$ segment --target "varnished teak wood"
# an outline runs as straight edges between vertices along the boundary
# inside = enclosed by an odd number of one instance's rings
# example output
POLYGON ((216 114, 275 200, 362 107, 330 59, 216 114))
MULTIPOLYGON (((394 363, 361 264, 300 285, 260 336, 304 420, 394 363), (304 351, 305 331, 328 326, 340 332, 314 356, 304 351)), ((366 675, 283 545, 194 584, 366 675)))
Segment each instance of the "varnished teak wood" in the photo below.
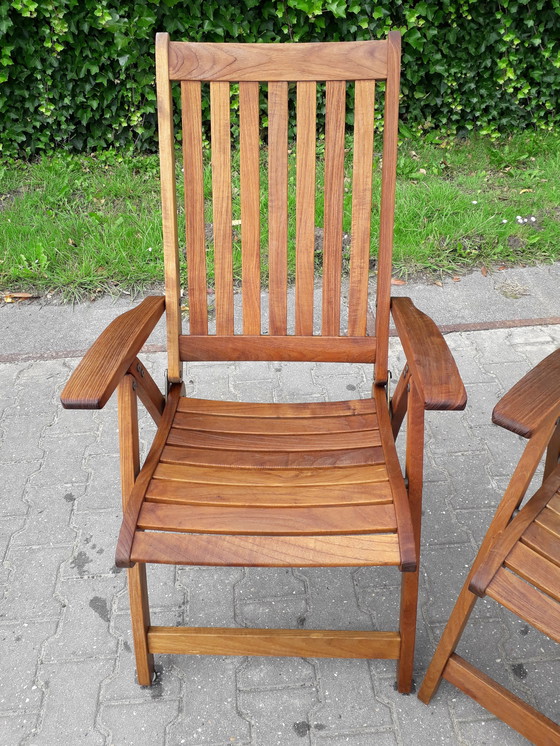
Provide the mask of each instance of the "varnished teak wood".
POLYGON ((117 565, 129 568, 134 635, 140 683, 151 683, 153 652, 398 658, 398 689, 411 691, 418 585, 424 408, 462 408, 465 393, 451 358, 438 330, 406 300, 395 301, 394 316, 410 363, 397 389, 391 420, 386 393, 399 91, 400 36, 392 31, 387 40, 328 44, 219 44, 171 42, 167 34, 158 34, 156 45, 157 87, 166 299, 150 299, 112 325, 75 373, 63 394, 65 406, 103 406, 120 379, 119 417, 123 476, 124 516, 117 548, 117 565), (150 627, 145 566, 150 562, 191 565, 296 567, 380 565, 398 567, 404 574, 398 632, 279 630, 174 630, 150 627), (376 388, 370 399, 339 402, 246 404, 185 398, 181 386, 183 362, 249 360, 375 363, 376 388), (368 322, 368 305, 374 163, 373 146, 376 80, 385 84, 385 108, 375 330, 368 322), (169 391, 164 398, 136 355, 165 306, 167 321, 169 391), (186 283, 180 273, 172 80, 180 82, 186 255, 186 283), (139 397, 157 423, 157 434, 140 470, 135 404, 139 397), (345 172, 345 147, 353 141, 351 236, 348 261, 343 256, 343 198, 350 182, 345 172), (403 477, 393 440, 408 409, 406 481, 403 477), (325 113, 325 170, 317 186, 317 108, 325 113), (288 239, 295 228, 295 309, 288 308, 288 239), (234 301, 234 248, 241 234, 241 308, 234 301), (239 148, 240 230, 233 209, 237 186, 232 176, 232 145, 239 148), (322 246, 316 245, 316 200, 323 200, 322 246), (268 313, 261 314, 261 274, 268 272, 268 313), (210 133, 211 178, 206 185, 204 135, 210 133), (347 100, 354 100, 354 125, 346 130, 347 100), (350 263, 348 301, 343 296, 342 272, 350 263), (182 335, 181 309, 188 310, 188 334, 182 335), (203 121, 204 97, 209 98, 209 122, 203 121), (295 158, 288 138, 295 122, 295 158), (295 181, 295 215, 288 191, 295 181), (295 83, 295 117, 289 84, 295 83), (320 299, 320 314, 314 311, 314 299, 320 299), (204 222, 211 213, 212 231, 204 222))

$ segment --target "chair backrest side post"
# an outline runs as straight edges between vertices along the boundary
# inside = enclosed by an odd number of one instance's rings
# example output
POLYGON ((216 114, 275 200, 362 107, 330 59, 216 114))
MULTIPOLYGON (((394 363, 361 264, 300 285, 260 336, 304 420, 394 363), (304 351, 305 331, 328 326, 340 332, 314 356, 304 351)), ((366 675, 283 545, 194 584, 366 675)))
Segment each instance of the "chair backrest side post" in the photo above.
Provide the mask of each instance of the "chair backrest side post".
POLYGON ((182 378, 182 365, 179 353, 179 337, 182 331, 180 300, 180 288, 175 170, 172 93, 169 75, 169 33, 157 33, 156 38, 156 76, 161 190, 163 238, 164 251, 166 311, 168 359, 168 379, 172 382, 180 382, 182 378))
POLYGON ((376 325, 377 353, 375 369, 375 384, 385 384, 388 377, 388 342, 393 244, 393 227, 395 207, 396 173, 398 130, 400 63, 400 51, 401 41, 399 32, 390 32, 388 36, 387 81, 385 95, 385 104, 382 173, 381 200, 376 307, 376 325))

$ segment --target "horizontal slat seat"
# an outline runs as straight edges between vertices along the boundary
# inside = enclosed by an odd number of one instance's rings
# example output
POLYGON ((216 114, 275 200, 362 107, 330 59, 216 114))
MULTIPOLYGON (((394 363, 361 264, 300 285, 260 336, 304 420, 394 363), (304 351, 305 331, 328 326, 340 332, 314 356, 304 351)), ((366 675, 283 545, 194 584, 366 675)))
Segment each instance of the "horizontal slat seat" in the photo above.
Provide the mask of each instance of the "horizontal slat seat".
POLYGON ((190 483, 171 482, 163 479, 153 479, 148 486, 146 496, 149 500, 167 503, 180 503, 186 505, 235 505, 246 506, 258 504, 264 506, 287 506, 300 507, 321 505, 328 506, 351 504, 371 504, 392 502, 391 488, 387 480, 373 483, 345 484, 342 490, 339 485, 301 486, 296 490, 289 486, 267 485, 260 488, 253 486, 249 491, 245 485, 222 485, 198 483, 194 485, 190 483))
POLYGON ((396 566, 401 562, 397 534, 383 534, 328 536, 243 536, 149 532, 138 531, 135 535, 131 555, 132 562, 154 562, 161 563, 224 566, 295 567, 324 566, 339 566, 356 567, 369 565, 396 566))
POLYGON ((530 624, 556 641, 560 643, 560 615, 557 601, 527 583, 516 575, 501 567, 496 574, 487 589, 487 595, 514 613, 521 617, 530 624))
POLYGON ((296 487, 318 485, 339 485, 362 484, 387 480, 387 472, 383 464, 349 467, 334 467, 328 470, 316 468, 298 469, 287 468, 283 469, 262 467, 244 470, 232 468, 206 467, 160 463, 156 468, 154 474, 155 479, 161 478, 179 482, 184 482, 223 485, 235 484, 244 485, 248 488, 255 486, 267 487, 274 486, 296 487))
POLYGON ((132 560, 200 564, 297 566, 382 564, 401 565, 401 559, 393 492, 385 462, 373 399, 328 403, 273 404, 222 402, 180 397, 175 415, 139 509, 131 556, 132 560))
MULTIPOLYGON (((334 466, 342 466, 363 465, 383 462, 383 453, 379 446, 369 448, 355 448, 348 450, 337 450, 279 451, 266 453, 266 468, 330 468, 334 466)), ((162 461, 168 463, 230 467, 240 469, 255 468, 255 451, 221 450, 210 448, 198 448, 167 446, 162 453, 162 461)))
POLYGON ((275 419, 287 419, 291 418, 302 419, 341 416, 376 413, 375 400, 372 398, 331 402, 279 403, 266 403, 223 401, 202 399, 181 396, 177 408, 178 413, 184 412, 203 413, 207 415, 268 418, 275 419))
MULTIPOLYGON (((342 434, 336 433, 293 435, 277 435, 213 432, 209 432, 205 430, 186 430, 172 427, 167 441, 169 445, 177 446, 259 452, 302 451, 345 450, 357 448, 364 448, 380 445, 379 430, 350 432, 342 434)), ((266 466, 266 461, 255 455, 255 466, 266 466)))
POLYGON ((530 549, 519 541, 506 558, 505 563, 506 567, 560 603, 560 567, 554 565, 549 562, 539 554, 530 549))
POLYGON ((138 527, 144 530, 159 530, 198 533, 218 533, 274 535, 299 535, 352 533, 356 534, 394 532, 396 528, 395 508, 391 505, 328 507, 321 506, 296 509, 292 507, 277 508, 257 507, 238 507, 190 506, 187 511, 183 505, 164 505, 160 503, 145 502, 139 516, 138 527))
POLYGON ((332 416, 301 418, 288 418, 255 417, 245 416, 241 417, 212 415, 199 415, 193 412, 184 412, 178 411, 173 424, 174 428, 179 428, 187 430, 198 430, 203 429, 208 432, 221 433, 236 433, 278 435, 334 434, 373 430, 377 430, 377 420, 374 414, 345 416, 332 416))

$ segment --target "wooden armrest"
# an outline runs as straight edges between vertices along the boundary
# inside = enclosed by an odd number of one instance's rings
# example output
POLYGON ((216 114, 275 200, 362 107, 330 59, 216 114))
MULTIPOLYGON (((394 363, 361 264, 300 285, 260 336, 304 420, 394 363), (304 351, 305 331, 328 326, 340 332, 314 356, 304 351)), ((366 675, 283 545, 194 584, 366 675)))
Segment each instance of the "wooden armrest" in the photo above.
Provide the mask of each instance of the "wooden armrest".
POLYGON ((455 362, 440 331, 431 319, 415 307, 410 298, 404 297, 393 297, 391 301, 391 308, 398 334, 403 346, 409 369, 420 390, 426 409, 439 410, 460 410, 465 408, 467 399, 466 392, 455 362))
POLYGON ((69 409, 101 409, 109 399, 122 377, 134 361, 138 353, 164 311, 165 301, 164 296, 150 296, 143 300, 138 306, 119 316, 104 330, 85 355, 71 376, 62 393, 61 400, 63 407, 69 409))
POLYGON ((494 423, 522 436, 527 438, 531 437, 541 424, 555 413, 560 417, 560 348, 549 355, 530 371, 502 397, 493 410, 492 419, 494 423))

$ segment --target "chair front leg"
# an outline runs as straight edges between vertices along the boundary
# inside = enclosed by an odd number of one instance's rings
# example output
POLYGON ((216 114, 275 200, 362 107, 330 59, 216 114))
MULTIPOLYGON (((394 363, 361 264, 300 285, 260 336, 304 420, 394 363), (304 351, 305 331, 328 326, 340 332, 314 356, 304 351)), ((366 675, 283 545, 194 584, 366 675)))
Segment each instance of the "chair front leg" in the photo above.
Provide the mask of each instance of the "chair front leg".
MULTIPOLYGON (((124 509, 140 468, 138 427, 137 384, 133 375, 127 373, 118 385, 118 416, 122 496, 124 509)), ((153 654, 149 653, 147 635, 150 624, 146 570, 145 564, 138 563, 127 570, 133 637, 136 660, 138 684, 146 686, 152 685, 154 670, 153 654)))
POLYGON ((402 693, 410 693, 412 685, 417 614, 422 506, 424 431, 424 404, 414 380, 408 375, 408 389, 406 445, 406 462, 405 466, 409 501, 415 541, 417 568, 415 572, 402 573, 400 622, 401 650, 397 672, 397 690, 402 693))

